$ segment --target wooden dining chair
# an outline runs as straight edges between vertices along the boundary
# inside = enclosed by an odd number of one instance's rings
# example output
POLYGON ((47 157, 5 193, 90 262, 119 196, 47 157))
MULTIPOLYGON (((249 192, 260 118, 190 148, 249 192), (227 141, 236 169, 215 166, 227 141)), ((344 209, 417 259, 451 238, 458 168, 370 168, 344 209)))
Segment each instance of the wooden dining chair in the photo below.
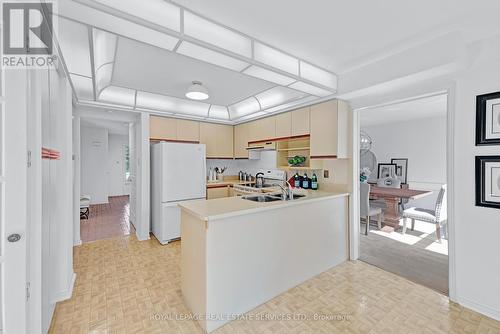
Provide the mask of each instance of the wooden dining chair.
POLYGON ((407 220, 410 219, 411 221, 411 230, 414 231, 415 220, 417 220, 435 224, 436 230, 436 237, 439 242, 441 242, 441 227, 447 220, 447 201, 446 197, 447 189, 446 185, 443 185, 440 190, 436 203, 434 210, 413 207, 403 211, 403 234, 407 233, 406 232, 407 226, 407 220))
MULTIPOLYGON (((382 209, 377 207, 371 207, 369 197, 371 185, 363 182, 360 185, 360 217, 364 217, 366 220, 366 224, 365 235, 368 235, 370 221, 370 217, 378 215, 378 221, 377 219, 378 228, 381 229, 382 215, 382 209)), ((360 223, 361 225, 361 220, 360 223)))

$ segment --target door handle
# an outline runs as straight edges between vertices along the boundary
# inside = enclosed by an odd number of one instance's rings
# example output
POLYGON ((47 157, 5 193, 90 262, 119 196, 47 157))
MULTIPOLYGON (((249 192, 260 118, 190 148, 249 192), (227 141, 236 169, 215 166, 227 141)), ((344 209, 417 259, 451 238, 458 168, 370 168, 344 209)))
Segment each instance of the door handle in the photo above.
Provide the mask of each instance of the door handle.
POLYGON ((20 240, 21 239, 21 235, 19 234, 10 234, 7 238, 8 241, 11 242, 16 242, 20 240))

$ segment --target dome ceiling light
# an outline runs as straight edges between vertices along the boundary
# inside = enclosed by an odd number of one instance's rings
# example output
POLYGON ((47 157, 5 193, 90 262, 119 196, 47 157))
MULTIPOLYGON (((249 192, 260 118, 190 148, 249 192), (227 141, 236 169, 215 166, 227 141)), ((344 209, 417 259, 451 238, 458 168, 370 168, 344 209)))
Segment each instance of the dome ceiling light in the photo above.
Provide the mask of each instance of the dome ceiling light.
POLYGON ((209 98, 209 96, 208 89, 204 86, 203 86, 201 82, 197 81, 193 81, 191 86, 188 89, 185 95, 188 98, 194 100, 205 100, 209 98))

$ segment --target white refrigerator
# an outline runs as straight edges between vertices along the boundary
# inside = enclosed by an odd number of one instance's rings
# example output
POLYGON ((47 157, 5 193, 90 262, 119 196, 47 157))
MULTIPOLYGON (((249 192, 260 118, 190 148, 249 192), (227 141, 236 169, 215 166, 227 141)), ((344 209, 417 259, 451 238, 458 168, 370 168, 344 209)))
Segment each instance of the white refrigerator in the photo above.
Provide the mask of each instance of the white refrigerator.
POLYGON ((181 221, 180 209, 177 204, 184 201, 206 199, 206 158, 205 151, 206 149, 204 144, 195 144, 162 142, 152 145, 151 151, 151 191, 152 231, 155 236, 163 245, 171 241, 180 238, 180 225, 181 221))

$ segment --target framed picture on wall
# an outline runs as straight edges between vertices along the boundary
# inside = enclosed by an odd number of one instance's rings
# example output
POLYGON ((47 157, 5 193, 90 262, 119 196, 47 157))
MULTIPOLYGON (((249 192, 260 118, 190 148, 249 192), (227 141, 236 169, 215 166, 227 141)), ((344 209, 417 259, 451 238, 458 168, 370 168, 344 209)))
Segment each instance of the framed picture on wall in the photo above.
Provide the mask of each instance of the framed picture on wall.
POLYGON ((378 166, 378 179, 390 177, 395 177, 396 175, 396 169, 397 165, 392 163, 379 163, 378 166))
POLYGON ((500 92, 493 93, 476 96, 476 145, 500 145, 500 92))
POLYGON ((395 175, 396 178, 401 181, 402 185, 407 183, 407 177, 408 159, 406 158, 392 158, 391 161, 392 164, 396 164, 396 168, 395 175))
POLYGON ((482 206, 500 209, 500 156, 476 156, 475 166, 476 186, 476 206, 482 206))

